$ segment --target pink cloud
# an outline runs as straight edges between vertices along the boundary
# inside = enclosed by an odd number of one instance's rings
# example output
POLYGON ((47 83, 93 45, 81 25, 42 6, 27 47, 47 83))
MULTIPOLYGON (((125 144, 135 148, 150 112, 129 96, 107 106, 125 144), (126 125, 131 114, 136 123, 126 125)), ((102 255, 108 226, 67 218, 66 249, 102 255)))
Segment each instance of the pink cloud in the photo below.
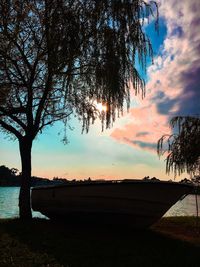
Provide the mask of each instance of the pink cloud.
POLYGON ((168 133, 170 129, 169 129, 167 121, 167 117, 163 115, 157 113, 155 105, 145 106, 141 108, 132 108, 129 115, 130 117, 130 123, 128 123, 121 128, 115 128, 113 132, 111 133, 111 137, 120 142, 125 143, 137 148, 142 149, 146 149, 155 152, 155 148, 158 140, 163 134, 168 133), (146 147, 145 144, 143 144, 146 143, 146 147))
MULTIPOLYGON (((200 49, 200 34, 199 30, 200 18, 200 9, 199 0, 184 1, 168 0, 159 0, 160 12, 160 16, 165 18, 167 29, 167 35, 162 48, 161 55, 157 56, 154 61, 154 65, 150 66, 147 71, 149 79, 146 88, 146 97, 142 101, 140 96, 136 100, 137 107, 131 108, 129 113, 126 117, 128 121, 125 125, 115 128, 111 134, 111 137, 120 142, 125 143, 136 148, 154 151, 158 140, 164 134, 169 134, 171 130, 168 123, 170 118, 175 115, 189 114, 194 112, 194 106, 198 112, 199 106, 196 102, 199 98, 199 89, 197 85, 200 78, 198 74, 200 67, 199 57, 200 49), (196 107, 191 103, 196 103, 196 107)), ((131 97, 135 100, 135 96, 132 93, 131 97)))

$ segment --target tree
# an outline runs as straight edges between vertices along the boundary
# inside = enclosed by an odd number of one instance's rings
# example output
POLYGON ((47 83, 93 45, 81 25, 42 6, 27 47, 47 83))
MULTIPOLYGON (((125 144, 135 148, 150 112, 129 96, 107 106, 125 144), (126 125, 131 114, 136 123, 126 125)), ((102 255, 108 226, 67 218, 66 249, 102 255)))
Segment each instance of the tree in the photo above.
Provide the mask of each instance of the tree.
POLYGON ((18 170, 14 168, 10 169, 7 167, 3 165, 1 166, 0 167, 0 177, 6 178, 9 177, 9 178, 15 176, 17 175, 15 174, 19 171, 18 170))
POLYGON ((160 156, 166 153, 168 154, 166 160, 166 173, 174 172, 175 176, 184 172, 186 172, 192 176, 200 176, 200 116, 179 116, 171 119, 170 124, 175 133, 169 135, 165 135, 160 138, 158 142, 158 153, 160 156))
POLYGON ((61 120, 66 124, 70 116, 74 114, 82 121, 83 130, 88 131, 90 125, 97 118, 101 118, 103 128, 111 126, 117 115, 122 113, 125 101, 129 108, 129 89, 133 85, 136 93, 141 90, 144 95, 144 81, 140 76, 135 66, 135 62, 138 58, 140 65, 145 69, 147 56, 152 57, 152 49, 150 41, 143 29, 145 18, 155 15, 156 19, 155 26, 157 27, 158 21, 157 6, 155 2, 150 4, 140 0, 130 0, 122 1, 106 0, 102 1, 90 0, 86 1, 80 0, 69 1, 65 0, 2 0, 0 4, 0 127, 6 134, 10 134, 19 141, 19 145, 22 168, 22 181, 19 199, 20 218, 31 218, 30 199, 31 151, 33 140, 45 127, 61 120), (95 102, 99 102, 107 106, 106 110, 100 113, 95 106, 95 102))

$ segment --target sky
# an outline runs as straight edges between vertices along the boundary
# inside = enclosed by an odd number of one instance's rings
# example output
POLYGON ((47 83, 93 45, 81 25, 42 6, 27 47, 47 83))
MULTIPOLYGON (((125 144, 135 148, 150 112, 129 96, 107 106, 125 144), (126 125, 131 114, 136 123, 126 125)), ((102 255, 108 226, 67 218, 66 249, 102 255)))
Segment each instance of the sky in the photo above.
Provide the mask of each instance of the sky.
MULTIPOLYGON (((70 123, 72 129, 67 129, 68 144, 64 145, 62 141, 63 133, 63 127, 60 122, 42 132, 34 142, 32 156, 32 175, 49 178, 62 177, 69 179, 86 179, 90 177, 94 179, 117 179, 134 178, 139 179, 145 176, 156 177, 162 180, 174 179, 174 174, 166 175, 165 170, 165 157, 159 158, 156 151, 157 141, 162 135, 170 133, 169 120, 176 115, 195 115, 200 113, 200 34, 200 9, 199 0, 159 0, 160 26, 160 34, 154 33, 153 21, 144 29, 150 38, 154 49, 154 64, 148 66, 146 77, 146 96, 143 100, 140 95, 131 94, 131 109, 116 121, 112 128, 102 132, 100 121, 92 125, 88 134, 81 134, 81 125, 76 119, 72 119, 70 123)), ((18 143, 0 133, 0 165, 21 169, 18 143)), ((176 177, 176 181, 189 176, 184 174, 180 177, 176 177)))

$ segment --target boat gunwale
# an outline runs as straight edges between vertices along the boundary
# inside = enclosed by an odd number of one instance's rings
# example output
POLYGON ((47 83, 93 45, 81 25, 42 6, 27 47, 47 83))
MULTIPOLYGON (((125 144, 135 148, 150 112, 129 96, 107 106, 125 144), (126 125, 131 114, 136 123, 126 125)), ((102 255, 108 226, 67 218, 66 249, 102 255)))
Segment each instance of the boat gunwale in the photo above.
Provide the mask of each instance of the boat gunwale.
POLYGON ((165 185, 163 184, 169 185, 185 187, 192 190, 194 187, 192 184, 182 183, 170 181, 156 181, 148 180, 130 179, 124 180, 115 180, 95 181, 85 181, 69 182, 68 184, 64 184, 37 186, 32 188, 32 192, 34 190, 41 190, 56 189, 70 187, 94 186, 107 185, 105 186, 118 185, 123 185, 142 184, 152 184, 165 185))

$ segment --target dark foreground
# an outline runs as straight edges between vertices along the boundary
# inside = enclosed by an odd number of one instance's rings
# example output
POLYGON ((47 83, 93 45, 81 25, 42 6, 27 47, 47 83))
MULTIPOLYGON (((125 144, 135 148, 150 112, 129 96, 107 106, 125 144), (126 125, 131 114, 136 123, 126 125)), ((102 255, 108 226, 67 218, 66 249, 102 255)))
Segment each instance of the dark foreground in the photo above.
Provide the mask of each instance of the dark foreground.
POLYGON ((199 254, 200 248, 200 236, 196 227, 196 223, 194 218, 164 218, 151 229, 144 231, 135 231, 129 228, 123 229, 115 228, 110 226, 70 224, 54 222, 36 219, 31 222, 23 223, 18 220, 0 220, 0 267, 14 266, 19 267, 32 267, 36 266, 49 267, 124 267, 128 266, 135 267, 146 267, 193 266, 199 266, 200 262, 199 254))

